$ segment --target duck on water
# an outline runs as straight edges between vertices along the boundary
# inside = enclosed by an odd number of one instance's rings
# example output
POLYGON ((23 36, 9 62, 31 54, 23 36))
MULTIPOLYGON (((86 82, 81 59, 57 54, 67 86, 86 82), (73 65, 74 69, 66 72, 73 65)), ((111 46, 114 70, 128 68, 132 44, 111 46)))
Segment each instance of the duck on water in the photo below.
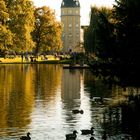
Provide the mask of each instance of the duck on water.
POLYGON ((74 133, 66 134, 66 140, 76 140, 77 135, 75 134, 79 133, 75 130, 72 132, 74 133))
POLYGON ((90 140, 97 140, 93 137, 90 137, 90 140))
POLYGON ((79 114, 77 113, 83 114, 85 112, 82 110, 74 109, 76 110, 72 110, 73 115, 74 114, 79 114))
POLYGON ((21 135, 20 140, 31 140, 30 133, 28 131, 27 136, 22 136, 21 135))
POLYGON ((93 135, 94 131, 94 127, 91 127, 91 129, 85 129, 81 130, 82 134, 82 135, 86 135, 90 134, 93 135))

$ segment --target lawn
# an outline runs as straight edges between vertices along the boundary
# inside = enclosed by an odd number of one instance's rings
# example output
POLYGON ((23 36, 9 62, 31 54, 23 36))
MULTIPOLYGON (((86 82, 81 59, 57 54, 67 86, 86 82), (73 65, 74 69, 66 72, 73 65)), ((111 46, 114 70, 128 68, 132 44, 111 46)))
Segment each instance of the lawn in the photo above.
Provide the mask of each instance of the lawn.
POLYGON ((8 56, 5 58, 1 57, 0 59, 0 63, 2 64, 6 64, 9 63, 7 64, 11 63, 48 63, 52 64, 61 63, 69 63, 70 60, 60 60, 59 57, 55 57, 54 55, 46 55, 45 58, 43 56, 39 56, 32 59, 35 61, 31 62, 30 56, 29 58, 28 56, 28 61, 24 56, 23 61, 21 56, 8 56))

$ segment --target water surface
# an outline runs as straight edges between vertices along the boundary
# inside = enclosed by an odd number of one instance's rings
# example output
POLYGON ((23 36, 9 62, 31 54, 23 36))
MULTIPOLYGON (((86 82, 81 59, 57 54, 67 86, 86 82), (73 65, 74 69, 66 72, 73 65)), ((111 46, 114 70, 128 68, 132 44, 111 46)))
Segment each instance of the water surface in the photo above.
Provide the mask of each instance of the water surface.
POLYGON ((101 96, 107 98, 119 97, 122 91, 116 91, 116 89, 112 89, 110 90, 108 86, 103 84, 100 80, 97 80, 95 76, 93 76, 89 70, 75 70, 63 69, 61 65, 35 64, 7 64, 5 65, 1 64, 0 67, 0 140, 17 140, 20 136, 24 135, 29 131, 33 140, 65 140, 65 134, 70 133, 74 130, 78 130, 77 140, 88 140, 90 137, 90 135, 85 136, 81 135, 80 129, 89 129, 93 126, 95 129, 94 136, 97 140, 101 140, 101 133, 103 132, 103 128, 102 123, 104 118, 103 113, 107 106, 105 105, 94 105, 92 98, 97 96, 101 96), (73 114, 72 111, 74 109, 84 109, 84 114, 73 114))

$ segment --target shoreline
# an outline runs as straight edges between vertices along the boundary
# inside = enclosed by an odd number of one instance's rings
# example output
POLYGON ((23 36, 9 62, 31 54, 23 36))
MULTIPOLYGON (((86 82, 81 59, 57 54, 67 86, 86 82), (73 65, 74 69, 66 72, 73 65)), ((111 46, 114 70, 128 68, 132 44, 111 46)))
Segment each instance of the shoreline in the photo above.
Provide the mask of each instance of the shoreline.
POLYGON ((71 60, 69 59, 65 59, 64 57, 61 61, 60 59, 55 57, 56 56, 50 55, 45 56, 48 58, 46 59, 41 59, 43 58, 39 56, 39 57, 31 61, 30 56, 27 61, 25 58, 23 60, 21 57, 17 56, 13 58, 7 58, 1 57, 0 60, 0 64, 69 64, 71 60))
POLYGON ((46 60, 48 61, 43 61, 29 62, 0 62, 0 65, 5 64, 69 64, 68 60, 67 62, 65 61, 66 62, 59 60, 46 60))

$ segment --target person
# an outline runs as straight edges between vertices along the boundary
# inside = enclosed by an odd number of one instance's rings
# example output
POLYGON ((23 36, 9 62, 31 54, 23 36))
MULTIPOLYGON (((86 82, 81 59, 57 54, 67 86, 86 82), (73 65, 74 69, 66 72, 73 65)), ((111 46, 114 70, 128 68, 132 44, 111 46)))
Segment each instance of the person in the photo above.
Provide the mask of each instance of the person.
POLYGON ((21 57, 23 63, 23 58, 24 56, 22 52, 21 57))
POLYGON ((34 61, 32 55, 30 58, 31 62, 33 62, 34 61))
POLYGON ((25 59, 28 63, 28 55, 25 55, 25 59))

